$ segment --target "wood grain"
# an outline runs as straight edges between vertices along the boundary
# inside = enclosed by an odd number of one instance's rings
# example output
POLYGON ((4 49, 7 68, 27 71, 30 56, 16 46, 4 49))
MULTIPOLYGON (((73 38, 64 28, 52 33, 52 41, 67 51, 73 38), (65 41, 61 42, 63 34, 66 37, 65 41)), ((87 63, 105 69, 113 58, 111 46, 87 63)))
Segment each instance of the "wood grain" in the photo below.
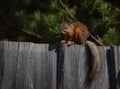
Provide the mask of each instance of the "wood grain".
POLYGON ((56 49, 50 50, 49 51, 49 46, 48 44, 40 45, 42 44, 37 44, 22 42, 3 42, 1 43, 0 44, 4 44, 4 48, 0 47, 0 52, 3 52, 0 57, 1 58, 0 60, 4 60, 4 73, 3 78, 2 85, 1 89, 56 89, 56 54, 54 51, 56 49), (2 51, 3 50, 5 51, 2 51))
POLYGON ((91 81, 88 80, 89 73, 88 75, 89 67, 90 57, 89 52, 84 45, 73 45, 69 47, 65 46, 65 50, 64 65, 64 89, 108 89, 109 87, 108 69, 107 66, 107 58, 106 56, 107 50, 110 48, 106 47, 100 47, 101 52, 102 54, 101 58, 102 62, 102 68, 101 73, 95 80, 91 81))
POLYGON ((81 45, 75 44, 71 46, 67 46, 66 44, 60 45, 62 44, 38 44, 27 42, 9 42, 4 41, 0 42, 0 89, 120 89, 120 46, 101 46, 99 47, 101 55, 102 65, 101 72, 99 76, 95 79, 93 81, 89 81, 88 76, 89 76, 89 72, 91 61, 91 57, 90 52, 86 46, 85 45, 81 45))

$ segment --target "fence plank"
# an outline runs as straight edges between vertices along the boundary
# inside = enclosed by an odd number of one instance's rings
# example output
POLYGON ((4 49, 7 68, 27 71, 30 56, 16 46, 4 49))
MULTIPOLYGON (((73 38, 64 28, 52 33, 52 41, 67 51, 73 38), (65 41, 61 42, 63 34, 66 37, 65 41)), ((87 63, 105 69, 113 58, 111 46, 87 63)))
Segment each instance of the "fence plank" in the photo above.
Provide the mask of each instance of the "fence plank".
POLYGON ((18 59, 17 56, 18 52, 17 48, 18 50, 18 43, 14 44, 10 42, 5 42, 7 43, 2 43, 4 44, 4 48, 1 50, 4 50, 4 54, 3 52, 4 56, 3 54, 4 66, 4 71, 3 80, 3 84, 1 89, 15 89, 15 85, 16 81, 15 83, 16 77, 15 79, 16 73, 16 63, 18 59))
MULTIPOLYGON (((2 50, 4 49, 4 75, 2 87, 1 89, 56 89, 56 56, 55 49, 49 50, 50 48, 48 44, 43 44, 45 45, 40 44, 26 43, 19 42, 21 43, 8 42, 4 42, 4 48, 2 50)), ((55 48, 57 46, 53 45, 54 47, 55 48)))
POLYGON ((110 89, 109 79, 109 75, 108 70, 109 69, 108 66, 109 65, 108 62, 108 57, 106 57, 110 55, 108 55, 108 51, 110 50, 110 47, 108 46, 102 46, 100 47, 99 47, 101 55, 102 64, 102 68, 100 76, 96 79, 96 82, 94 86, 93 85, 94 88, 92 89, 98 89, 97 86, 99 85, 99 89, 106 89, 110 89), (94 87, 95 85, 96 87, 94 87))
POLYGON ((116 74, 115 78, 117 79, 115 80, 118 83, 116 84, 117 85, 117 89, 120 89, 120 46, 114 46, 113 50, 114 50, 114 55, 115 55, 115 58, 114 58, 115 59, 115 71, 112 71, 112 72, 115 72, 116 74), (116 80, 117 80, 117 81, 116 80))
POLYGON ((107 66, 107 59, 106 55, 107 51, 109 48, 105 47, 101 47, 100 49, 102 54, 102 69, 101 73, 99 77, 97 77, 97 79, 92 82, 91 86, 88 86, 87 82, 87 78, 85 78, 89 75, 87 75, 88 67, 87 60, 88 62, 89 58, 86 58, 87 54, 86 55, 87 51, 85 47, 86 46, 80 45, 73 45, 69 47, 66 47, 65 45, 64 49, 65 53, 64 54, 64 89, 108 89, 109 87, 108 69, 107 66))

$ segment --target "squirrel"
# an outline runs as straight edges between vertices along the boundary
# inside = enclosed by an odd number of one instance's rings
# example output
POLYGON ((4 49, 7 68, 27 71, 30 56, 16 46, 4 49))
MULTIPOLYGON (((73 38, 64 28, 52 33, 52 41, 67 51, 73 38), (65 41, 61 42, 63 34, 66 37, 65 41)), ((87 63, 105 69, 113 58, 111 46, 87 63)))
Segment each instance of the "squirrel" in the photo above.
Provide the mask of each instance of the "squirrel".
POLYGON ((87 44, 90 50, 92 57, 92 68, 91 72, 89 76, 90 79, 95 79, 93 78, 97 77, 100 72, 101 68, 101 64, 100 53, 98 48, 96 44, 92 42, 87 40, 89 32, 87 26, 84 24, 80 22, 77 22, 69 23, 65 21, 63 21, 61 25, 61 33, 63 34, 64 38, 64 40, 61 40, 62 45, 63 43, 67 43, 69 46, 75 43, 81 44, 85 44, 83 43, 87 44))

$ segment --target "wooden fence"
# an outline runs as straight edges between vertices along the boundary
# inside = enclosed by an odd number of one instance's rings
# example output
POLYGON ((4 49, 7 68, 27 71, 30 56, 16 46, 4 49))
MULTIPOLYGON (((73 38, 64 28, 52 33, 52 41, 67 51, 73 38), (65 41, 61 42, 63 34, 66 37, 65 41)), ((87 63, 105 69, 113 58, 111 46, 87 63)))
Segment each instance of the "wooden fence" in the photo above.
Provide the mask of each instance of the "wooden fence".
POLYGON ((120 47, 118 46, 112 46, 114 47, 107 46, 103 46, 99 47, 101 53, 102 63, 102 70, 100 74, 96 79, 92 81, 91 85, 88 84, 87 71, 88 73, 90 59, 88 58, 90 57, 89 52, 86 47, 85 45, 78 45, 76 44, 69 47, 65 44, 66 45, 54 44, 38 44, 23 42, 0 42, 0 89, 120 89, 120 47))

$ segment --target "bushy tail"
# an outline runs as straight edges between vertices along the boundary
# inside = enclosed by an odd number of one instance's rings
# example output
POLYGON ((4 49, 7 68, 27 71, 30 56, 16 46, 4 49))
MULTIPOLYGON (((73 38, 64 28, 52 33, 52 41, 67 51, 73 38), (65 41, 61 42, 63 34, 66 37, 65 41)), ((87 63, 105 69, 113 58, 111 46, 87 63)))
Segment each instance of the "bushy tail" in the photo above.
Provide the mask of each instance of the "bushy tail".
POLYGON ((94 79, 100 72, 101 68, 101 62, 100 53, 98 47, 97 47, 95 43, 94 45, 94 43, 90 41, 86 41, 86 43, 88 46, 90 50, 92 56, 91 60, 92 58, 92 68, 91 72, 89 76, 90 79, 94 79))

